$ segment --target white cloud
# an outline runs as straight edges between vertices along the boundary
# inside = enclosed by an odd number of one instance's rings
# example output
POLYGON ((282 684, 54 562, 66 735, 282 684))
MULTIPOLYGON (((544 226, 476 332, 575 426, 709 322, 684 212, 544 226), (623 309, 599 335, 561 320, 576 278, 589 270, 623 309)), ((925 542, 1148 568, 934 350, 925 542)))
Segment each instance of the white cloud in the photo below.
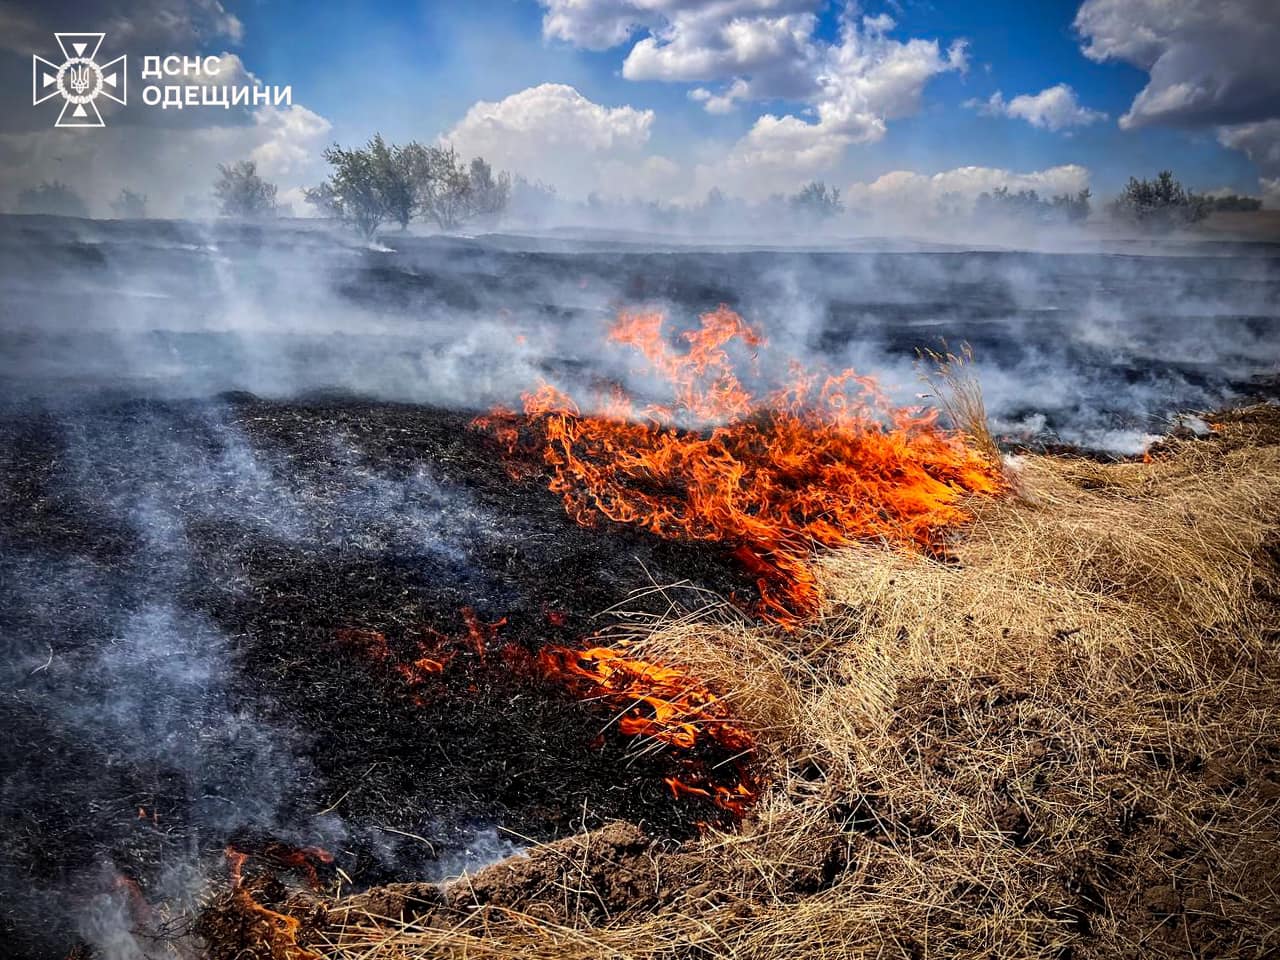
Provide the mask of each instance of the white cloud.
POLYGON ((1077 13, 1074 26, 1084 39, 1083 53, 1095 61, 1120 60, 1134 65, 1149 73, 1149 81, 1119 121, 1126 128, 1158 123, 1198 126, 1251 122, 1277 116, 1280 97, 1280 23, 1275 0, 1086 0, 1077 13))
POLYGON ((989 115, 1022 119, 1035 127, 1052 131, 1057 131, 1090 124, 1108 118, 1106 113, 1085 107, 1079 103, 1075 91, 1068 84, 1060 83, 1033 95, 1023 94, 1006 101, 999 90, 986 101, 969 100, 965 104, 989 115))
POLYGON ((1243 151, 1259 168, 1262 173, 1280 176, 1280 117, 1258 122, 1221 127, 1218 131, 1218 139, 1225 146, 1243 151))
POLYGON ((848 146, 882 139, 889 121, 918 112, 926 83, 937 74, 968 68, 964 43, 942 50, 936 40, 890 38, 895 22, 887 14, 861 18, 852 4, 841 14, 838 38, 830 43, 816 36, 820 0, 545 0, 544 35, 597 49, 633 42, 623 62, 624 78, 698 84, 688 95, 711 113, 726 113, 743 102, 781 99, 800 102, 804 109, 795 114, 768 113, 758 118, 747 134, 720 156, 701 163, 696 176, 700 189, 715 186, 752 197, 787 188, 837 163, 848 146))
POLYGON ((1280 209, 1280 117, 1257 122, 1220 127, 1217 132, 1218 139, 1224 146, 1243 151, 1257 167, 1259 172, 1259 189, 1265 206, 1269 209, 1280 209))
POLYGON ((623 62, 623 77, 639 81, 685 82, 735 80, 748 86, 754 99, 769 97, 805 97, 815 90, 813 63, 816 50, 812 38, 817 21, 812 12, 727 16, 725 9, 712 5, 692 10, 680 10, 655 34, 643 38, 634 45, 623 62))
POLYGON ((522 90, 502 100, 476 102, 457 125, 441 137, 466 157, 481 155, 498 167, 553 185, 565 197, 579 198, 594 190, 619 196, 638 195, 672 164, 667 159, 643 154, 655 117, 653 110, 640 110, 630 106, 608 107, 593 102, 569 85, 547 83, 522 90))
POLYGON ((703 87, 693 88, 688 95, 691 100, 702 103, 704 108, 708 113, 717 114, 724 114, 733 111, 736 107, 738 102, 746 98, 749 93, 749 86, 745 81, 737 79, 722 93, 718 95, 703 87))
POLYGON ((775 17, 814 12, 818 5, 814 0, 697 0, 541 0, 544 7, 543 32, 548 39, 562 40, 582 48, 600 50, 618 46, 643 29, 664 33, 670 39, 714 28, 715 22, 747 21, 755 17, 775 17))
POLYGON ((1074 23, 1084 40, 1083 53, 1096 61, 1121 60, 1148 72, 1148 82, 1119 121, 1124 129, 1159 123, 1194 128, 1216 128, 1219 141, 1225 146, 1244 151, 1259 168, 1261 191, 1270 196, 1269 207, 1277 204, 1270 191, 1280 174, 1280 35, 1280 21, 1275 0, 1085 0, 1074 23))
POLYGON ((1070 164, 1035 171, 1019 173, 1007 169, 977 166, 960 167, 930 175, 904 170, 890 172, 869 183, 856 181, 845 190, 846 203, 852 208, 864 208, 873 212, 901 214, 906 219, 929 216, 935 212, 940 201, 954 198, 969 208, 981 193, 1005 186, 1012 191, 1033 190, 1046 197, 1067 193, 1074 194, 1089 187, 1090 173, 1086 167, 1070 164))

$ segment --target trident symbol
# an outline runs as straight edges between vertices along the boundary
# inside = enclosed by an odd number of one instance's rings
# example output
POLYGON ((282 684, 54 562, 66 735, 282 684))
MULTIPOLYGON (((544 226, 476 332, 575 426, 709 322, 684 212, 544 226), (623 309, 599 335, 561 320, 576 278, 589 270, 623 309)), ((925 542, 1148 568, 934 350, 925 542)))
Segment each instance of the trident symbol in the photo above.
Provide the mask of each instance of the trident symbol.
POLYGON ((71 68, 68 74, 69 84, 73 91, 77 94, 82 94, 90 87, 90 73, 88 67, 84 65, 80 65, 71 68))
POLYGON ((36 55, 32 56, 32 104, 37 105, 59 96, 64 102, 54 127, 103 127, 103 119, 95 101, 102 98, 127 106, 127 57, 123 55, 105 63, 99 63, 96 58, 104 33, 56 33, 55 37, 63 55, 60 64, 36 55))

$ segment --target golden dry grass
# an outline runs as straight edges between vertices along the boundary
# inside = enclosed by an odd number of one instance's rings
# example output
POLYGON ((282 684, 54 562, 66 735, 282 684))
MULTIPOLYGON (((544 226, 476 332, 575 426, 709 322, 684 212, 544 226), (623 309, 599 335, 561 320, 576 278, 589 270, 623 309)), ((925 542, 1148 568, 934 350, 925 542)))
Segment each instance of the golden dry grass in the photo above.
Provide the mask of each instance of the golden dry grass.
POLYGON ((940 351, 926 349, 919 352, 918 372, 920 377, 933 391, 933 396, 952 426, 970 438, 974 445, 995 463, 1000 459, 999 447, 990 431, 981 384, 972 371, 973 353, 969 344, 963 344, 958 353, 952 353, 944 341, 940 351))
MULTIPOLYGON (((422 958, 702 958, 1274 956, 1280 954, 1280 716, 1276 555, 1280 494, 1280 411, 1262 407, 1224 417, 1216 440, 1171 443, 1152 462, 1105 465, 1063 458, 1026 457, 1011 463, 1019 495, 981 505, 947 562, 867 547, 818 559, 826 601, 821 619, 794 634, 744 623, 725 608, 629 628, 646 658, 682 665, 731 695, 736 713, 758 732, 767 791, 738 833, 708 835, 685 847, 679 884, 660 904, 598 916, 572 911, 556 922, 492 907, 427 927, 385 918, 347 918, 310 946, 332 960, 418 960, 422 958)), ((587 874, 566 863, 563 885, 582 894, 587 874)))

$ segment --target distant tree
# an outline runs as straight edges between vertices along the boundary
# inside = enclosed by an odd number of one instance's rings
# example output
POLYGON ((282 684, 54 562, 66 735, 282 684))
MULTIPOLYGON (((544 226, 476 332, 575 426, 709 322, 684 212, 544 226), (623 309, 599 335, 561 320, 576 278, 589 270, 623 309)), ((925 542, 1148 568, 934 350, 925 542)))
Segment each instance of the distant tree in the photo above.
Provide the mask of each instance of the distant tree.
POLYGON ((508 206, 511 215, 519 221, 536 222, 546 219, 558 202, 557 192, 553 186, 538 181, 532 182, 522 176, 518 175, 513 178, 508 206))
POLYGON ((975 215, 984 218, 1011 218, 1046 223, 1063 221, 1074 222, 1086 219, 1091 211, 1091 193, 1087 188, 1073 195, 1068 193, 1054 196, 1050 199, 1042 199, 1035 189, 1023 189, 1014 193, 1005 185, 991 191, 980 194, 974 206, 975 215))
POLYGON ((321 212, 351 226, 366 238, 373 238, 381 224, 396 216, 388 199, 385 178, 387 167, 374 150, 374 145, 382 140, 377 135, 367 148, 346 149, 335 144, 323 151, 323 157, 334 169, 326 182, 304 192, 306 199, 321 212))
POLYGON ((147 196, 133 191, 124 187, 111 205, 112 211, 117 219, 144 219, 147 215, 147 196))
POLYGON ((1198 222, 1208 215, 1210 206, 1205 197, 1192 193, 1173 177, 1171 170, 1160 171, 1154 180, 1131 178, 1121 194, 1113 204, 1113 209, 1120 217, 1149 226, 1168 226, 1198 222))
POLYGON ((32 214, 42 214, 73 217, 87 218, 89 214, 85 202, 69 185, 57 180, 42 182, 39 186, 23 190, 19 195, 17 208, 19 213, 32 214))
POLYGON ((1261 209, 1262 201, 1258 198, 1233 194, 1228 194, 1207 198, 1206 201, 1211 210, 1229 212, 1253 212, 1261 209))
POLYGON ((1078 222, 1087 219, 1091 210, 1091 193, 1090 189, 1084 189, 1073 195, 1067 194, 1057 195, 1052 198, 1051 205, 1054 211, 1063 215, 1067 221, 1078 222))
POLYGON ((277 187, 258 176, 255 161, 246 160, 227 165, 219 164, 219 177, 215 183, 213 191, 221 216, 251 218, 271 217, 276 214, 277 187))
POLYGON ((828 219, 844 211, 844 206, 838 189, 830 188, 822 181, 812 181, 795 194, 790 197, 788 201, 792 210, 798 214, 820 220, 828 219))
POLYGON ((487 162, 478 157, 465 166, 452 147, 426 146, 415 141, 402 145, 389 145, 379 133, 363 148, 348 149, 335 145, 322 154, 333 169, 328 181, 305 192, 306 199, 321 212, 354 227, 362 235, 372 238, 383 222, 397 222, 403 230, 416 217, 427 219, 443 229, 454 229, 465 220, 477 216, 496 216, 508 206, 513 182, 507 173, 495 175, 487 162))
POLYGON ((418 184, 418 205, 422 216, 444 230, 455 229, 472 214, 474 200, 472 183, 468 170, 452 146, 446 147, 428 147, 428 158, 425 174, 418 184))
POLYGON ((489 163, 477 156, 471 160, 468 173, 470 185, 470 215, 483 218, 494 218, 501 214, 508 206, 511 198, 512 182, 509 174, 502 172, 495 176, 489 163))

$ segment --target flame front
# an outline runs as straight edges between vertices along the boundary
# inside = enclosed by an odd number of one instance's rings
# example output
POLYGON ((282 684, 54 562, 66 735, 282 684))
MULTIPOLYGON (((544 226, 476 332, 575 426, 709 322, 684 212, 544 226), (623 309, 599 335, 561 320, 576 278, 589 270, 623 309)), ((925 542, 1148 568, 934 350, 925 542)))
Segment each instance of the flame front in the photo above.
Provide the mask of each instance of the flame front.
POLYGON ((704 797, 740 817, 757 792, 744 767, 753 754, 755 743, 750 733, 733 721, 725 703, 700 681, 675 668, 628 656, 628 644, 624 641, 613 647, 595 647, 579 651, 551 645, 539 652, 539 662, 548 676, 573 688, 583 699, 600 699, 621 712, 617 727, 625 735, 650 739, 672 746, 682 753, 686 776, 664 778, 674 795, 692 794, 704 797), (732 754, 738 781, 730 786, 723 783, 724 775, 713 776, 692 752, 711 743, 732 754))
POLYGON ((601 519, 637 526, 665 538, 725 543, 756 580, 761 617, 789 627, 815 614, 822 600, 810 559, 814 546, 840 547, 867 540, 929 551, 940 548, 942 532, 971 518, 962 501, 972 494, 994 494, 1003 488, 999 467, 937 423, 934 410, 891 407, 872 380, 847 371, 833 375, 810 374, 793 365, 791 383, 758 399, 736 373, 728 348, 736 343, 756 351, 765 339, 725 305, 702 317, 700 328, 681 334, 688 349, 675 351, 663 335, 662 313, 622 313, 610 333, 611 340, 634 347, 671 386, 674 404, 638 406, 618 389, 598 403, 598 412, 585 415, 571 397, 547 384, 524 396, 524 419, 503 410, 479 421, 513 452, 529 443, 551 472, 550 489, 561 494, 568 513, 581 524, 592 524, 601 519))

